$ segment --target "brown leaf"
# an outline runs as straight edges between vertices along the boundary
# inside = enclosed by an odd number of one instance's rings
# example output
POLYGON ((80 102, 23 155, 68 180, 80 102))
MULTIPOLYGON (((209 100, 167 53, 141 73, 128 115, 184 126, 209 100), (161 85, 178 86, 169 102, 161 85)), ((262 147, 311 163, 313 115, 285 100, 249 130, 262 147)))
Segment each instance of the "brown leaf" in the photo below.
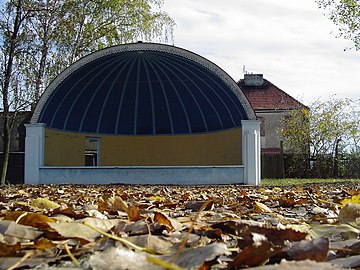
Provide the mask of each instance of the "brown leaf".
POLYGON ((6 197, 1 194, 0 195, 0 202, 3 203, 7 203, 8 201, 6 197))
POLYGON ((281 252, 282 248, 280 247, 275 247, 269 242, 265 242, 265 241, 255 246, 251 246, 246 248, 237 254, 233 261, 229 264, 229 268, 250 267, 258 266, 263 264, 269 260, 272 256, 280 252, 281 252))
POLYGON ((142 219, 141 214, 140 216, 139 208, 137 206, 133 206, 133 205, 129 207, 128 206, 127 212, 129 221, 135 222, 142 219))
POLYGON ((15 221, 20 224, 30 226, 41 229, 47 229, 48 227, 48 223, 52 223, 56 222, 56 220, 42 214, 37 213, 18 211, 14 211, 16 212, 9 212, 4 216, 4 220, 8 220, 15 221))
POLYGON ((154 221, 158 222, 159 223, 166 226, 169 230, 173 230, 174 229, 173 225, 172 225, 170 220, 163 214, 159 212, 156 212, 154 217, 154 221))
POLYGON ((113 197, 107 196, 103 196, 103 198, 100 198, 98 206, 98 210, 103 211, 105 210, 110 211, 119 211, 126 212, 126 214, 128 210, 128 206, 127 204, 122 198, 117 196, 113 197))
POLYGON ((252 234, 250 233, 255 233, 263 235, 271 242, 276 245, 280 245, 284 243, 284 241, 296 242, 304 239, 308 234, 291 229, 284 229, 270 228, 259 226, 253 225, 250 223, 243 221, 226 221, 228 222, 223 222, 212 225, 211 227, 221 229, 222 231, 242 237, 246 239, 252 234))
POLYGON ((85 218, 86 216, 85 214, 81 213, 77 213, 71 208, 66 208, 64 209, 58 208, 54 210, 53 209, 52 216, 60 214, 65 215, 72 218, 77 219, 85 218))
POLYGON ((13 256, 19 251, 21 250, 20 242, 14 245, 9 245, 0 242, 0 257, 4 257, 13 256))
POLYGON ((201 228, 206 236, 211 239, 216 239, 221 240, 222 238, 222 233, 220 229, 213 229, 210 227, 203 227, 201 228))
POLYGON ((202 211, 210 210, 212 207, 214 203, 214 201, 195 201, 193 202, 189 202, 186 204, 186 208, 195 211, 204 210, 202 211))
POLYGON ((283 207, 288 208, 292 207, 298 203, 293 199, 288 197, 280 197, 276 200, 279 202, 279 206, 283 207))
POLYGON ((57 245, 55 244, 51 241, 45 238, 41 238, 39 239, 38 239, 34 241, 34 246, 33 244, 32 248, 39 249, 47 249, 56 247, 57 245))
POLYGON ((317 261, 318 262, 322 262, 326 260, 328 254, 329 248, 329 240, 326 238, 316 238, 318 239, 310 240, 303 240, 299 242, 293 243, 290 247, 286 249, 287 254, 289 255, 291 259, 296 260, 304 260, 308 259, 317 261))

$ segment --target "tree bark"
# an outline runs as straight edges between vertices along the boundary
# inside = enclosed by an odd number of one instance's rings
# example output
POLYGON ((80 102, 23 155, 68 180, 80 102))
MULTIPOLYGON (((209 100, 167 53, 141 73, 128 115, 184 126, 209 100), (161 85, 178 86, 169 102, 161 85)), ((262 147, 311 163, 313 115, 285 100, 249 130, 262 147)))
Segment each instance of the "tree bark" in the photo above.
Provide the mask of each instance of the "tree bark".
POLYGON ((3 138, 3 161, 2 168, 1 181, 1 185, 5 185, 7 180, 6 178, 7 174, 8 166, 10 151, 10 147, 11 129, 9 125, 9 121, 7 116, 4 117, 4 122, 3 133, 4 131, 3 138))
POLYGON ((1 178, 1 185, 4 185, 6 183, 6 179, 9 157, 10 152, 11 136, 11 130, 13 126, 10 120, 10 110, 9 91, 15 54, 16 49, 18 45, 17 43, 18 35, 22 21, 22 0, 18 0, 16 7, 16 13, 14 22, 13 26, 13 30, 9 41, 8 60, 5 67, 4 78, 4 82, 2 86, 3 106, 4 125, 3 126, 3 142, 4 140, 3 157, 2 171, 1 178))

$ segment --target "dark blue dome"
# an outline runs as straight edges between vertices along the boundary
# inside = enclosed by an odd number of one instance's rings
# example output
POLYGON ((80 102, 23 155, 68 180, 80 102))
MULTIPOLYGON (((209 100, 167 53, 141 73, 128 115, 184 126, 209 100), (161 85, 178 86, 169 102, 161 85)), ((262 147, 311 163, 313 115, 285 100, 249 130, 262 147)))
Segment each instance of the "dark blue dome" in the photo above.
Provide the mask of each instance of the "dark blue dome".
POLYGON ((45 92, 35 112, 33 122, 44 123, 50 128, 76 132, 103 134, 124 135, 188 134, 208 132, 240 127, 241 121, 253 118, 253 113, 250 106, 241 91, 225 72, 212 63, 193 53, 171 46, 156 44, 137 43, 117 46, 100 51, 81 59, 57 77, 45 92))

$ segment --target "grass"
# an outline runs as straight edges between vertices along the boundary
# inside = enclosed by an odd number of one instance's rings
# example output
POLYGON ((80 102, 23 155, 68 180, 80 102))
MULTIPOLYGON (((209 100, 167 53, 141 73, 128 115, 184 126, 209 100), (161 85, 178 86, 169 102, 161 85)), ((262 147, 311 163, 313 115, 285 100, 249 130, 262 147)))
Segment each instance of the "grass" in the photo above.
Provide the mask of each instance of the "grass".
POLYGON ((264 186, 291 186, 296 185, 317 184, 329 184, 342 183, 346 184, 355 183, 359 183, 360 185, 360 179, 303 179, 291 178, 287 178, 285 179, 262 179, 261 181, 261 185, 264 186))

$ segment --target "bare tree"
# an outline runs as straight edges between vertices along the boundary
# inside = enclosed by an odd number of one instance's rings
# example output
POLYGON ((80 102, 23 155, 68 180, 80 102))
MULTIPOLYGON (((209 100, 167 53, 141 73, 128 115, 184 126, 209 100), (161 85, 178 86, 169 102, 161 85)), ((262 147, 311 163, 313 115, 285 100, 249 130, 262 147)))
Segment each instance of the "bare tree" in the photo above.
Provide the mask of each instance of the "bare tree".
POLYGON ((3 140, 3 159, 1 180, 1 184, 5 184, 10 150, 11 131, 17 119, 18 112, 25 109, 28 104, 26 93, 22 87, 23 87, 22 75, 17 71, 16 66, 21 63, 22 56, 26 50, 29 44, 27 34, 24 30, 23 25, 27 18, 32 17, 32 11, 26 0, 15 0, 7 3, 6 8, 1 12, 0 27, 2 40, 1 47, 1 56, 2 60, 0 78, 1 82, 0 86, 3 110, 3 126, 1 135, 3 140))
POLYGON ((1 184, 5 184, 10 151, 11 131, 18 119, 19 113, 38 101, 46 85, 65 68, 81 57, 102 48, 132 41, 141 38, 145 40, 162 39, 167 40, 172 34, 174 23, 173 19, 160 9, 164 0, 105 0, 101 1, 81 0, 7 0, 0 14, 0 74, 2 106, 1 110, 4 118, 1 135, 4 142, 1 184), (159 8, 154 12, 153 7, 159 8))

